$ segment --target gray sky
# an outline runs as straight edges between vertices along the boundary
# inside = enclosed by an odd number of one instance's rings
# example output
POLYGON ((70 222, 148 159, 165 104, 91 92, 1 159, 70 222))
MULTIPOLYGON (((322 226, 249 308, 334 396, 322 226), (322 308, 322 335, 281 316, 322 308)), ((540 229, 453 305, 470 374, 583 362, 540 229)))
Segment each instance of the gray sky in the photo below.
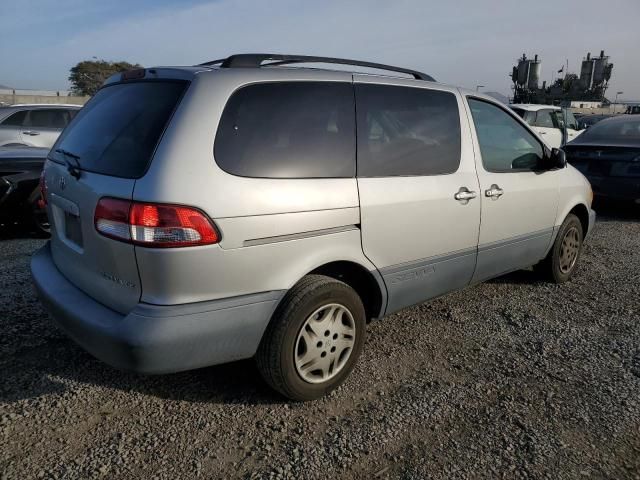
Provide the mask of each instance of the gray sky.
POLYGON ((621 98, 640 99, 640 0, 539 0, 533 1, 463 0, 429 1, 407 0, 366 1, 222 0, 137 0, 88 1, 84 0, 22 0, 4 4, 0 32, 0 83, 17 88, 66 89, 69 68, 79 61, 95 56, 109 60, 126 60, 147 65, 193 64, 239 52, 275 52, 347 57, 399 65, 425 71, 440 81, 472 88, 481 83, 486 89, 510 94, 509 73, 517 58, 525 51, 530 57, 537 52, 542 58, 542 79, 549 82, 556 71, 569 59, 569 71, 577 72, 581 61, 588 51, 597 55, 603 48, 615 65, 608 95, 612 99, 617 91, 625 91, 621 98))

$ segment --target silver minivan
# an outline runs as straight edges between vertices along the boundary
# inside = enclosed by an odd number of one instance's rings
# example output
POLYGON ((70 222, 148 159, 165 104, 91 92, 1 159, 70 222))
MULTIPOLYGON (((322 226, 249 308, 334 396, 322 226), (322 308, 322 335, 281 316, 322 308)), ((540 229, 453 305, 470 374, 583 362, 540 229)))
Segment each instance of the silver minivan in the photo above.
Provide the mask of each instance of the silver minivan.
POLYGON ((364 345, 367 323, 398 310, 514 270, 534 266, 554 282, 564 282, 574 274, 584 239, 594 223, 591 188, 585 178, 565 161, 563 151, 551 148, 510 109, 486 96, 435 82, 429 75, 401 68, 333 58, 246 54, 191 67, 146 68, 112 76, 79 113, 55 144, 44 167, 42 189, 51 222, 52 240, 32 257, 32 275, 42 300, 63 329, 93 355, 114 366, 146 373, 174 372, 253 357, 267 383, 287 397, 298 400, 316 399, 337 387, 351 372, 364 345), (386 74, 303 68, 304 64, 345 64, 386 74))

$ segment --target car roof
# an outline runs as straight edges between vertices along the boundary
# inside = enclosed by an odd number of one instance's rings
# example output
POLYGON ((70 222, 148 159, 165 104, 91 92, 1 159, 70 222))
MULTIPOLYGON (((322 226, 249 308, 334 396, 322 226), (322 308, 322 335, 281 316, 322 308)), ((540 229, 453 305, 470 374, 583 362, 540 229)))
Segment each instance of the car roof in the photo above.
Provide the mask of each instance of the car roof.
POLYGON ((41 147, 0 147, 0 158, 40 158, 45 159, 50 149, 41 147))
POLYGON ((78 108, 78 109, 82 108, 82 105, 73 104, 53 103, 32 103, 28 104, 18 104, 4 105, 0 108, 8 109, 9 108, 26 108, 24 107, 33 108, 58 108, 62 107, 67 108, 78 108))
POLYGON ((535 104, 510 104, 509 106, 512 108, 517 108, 528 111, 537 111, 545 109, 560 110, 562 108, 555 106, 551 105, 535 104))
MULTIPOLYGON (((376 68, 353 64, 355 68, 335 69, 315 66, 311 67, 290 64, 286 65, 268 64, 255 68, 245 67, 225 68, 217 64, 204 64, 192 66, 157 66, 140 69, 145 71, 144 77, 151 73, 151 78, 162 78, 192 80, 196 75, 225 73, 233 71, 242 71, 254 79, 259 76, 260 71, 272 71, 277 70, 279 74, 287 75, 289 74, 293 77, 297 77, 300 71, 313 72, 327 72, 358 75, 364 75, 374 78, 399 80, 409 85, 424 86, 439 86, 458 90, 461 95, 475 97, 500 105, 506 105, 489 95, 433 80, 410 78, 404 74, 413 70, 408 70, 399 74, 373 72, 360 70, 363 68, 371 70, 376 68)), ((123 73, 116 73, 104 81, 103 87, 112 84, 121 82, 123 73)), ((537 106, 541 108, 559 108, 551 106, 537 106)), ((134 76, 131 80, 138 79, 134 76)))
MULTIPOLYGON (((375 78, 406 81, 412 84, 425 86, 430 85, 437 85, 457 89, 458 87, 439 82, 411 78, 400 74, 388 74, 352 69, 337 69, 317 67, 266 65, 256 68, 224 68, 217 65, 209 66, 162 66, 145 68, 144 71, 153 73, 151 78, 159 78, 192 80, 198 75, 214 75, 231 73, 235 74, 240 71, 252 80, 259 79, 262 71, 267 78, 271 72, 277 71, 280 76, 298 77, 300 72, 316 72, 320 74, 324 72, 343 74, 364 75, 375 78)), ((122 73, 117 73, 106 79, 103 86, 120 83, 122 79, 122 73)), ((492 100, 492 98, 469 91, 475 95, 492 100)))
POLYGON ((617 115, 602 119, 599 123, 617 123, 615 122, 621 123, 625 123, 629 122, 633 123, 640 122, 640 114, 620 114, 622 115, 617 115))

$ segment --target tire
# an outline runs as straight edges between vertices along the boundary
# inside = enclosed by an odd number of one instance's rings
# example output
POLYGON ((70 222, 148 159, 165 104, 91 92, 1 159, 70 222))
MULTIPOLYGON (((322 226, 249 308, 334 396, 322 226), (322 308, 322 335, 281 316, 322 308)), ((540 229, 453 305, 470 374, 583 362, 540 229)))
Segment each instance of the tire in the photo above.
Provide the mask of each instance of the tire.
POLYGON ((582 245, 584 237, 582 225, 578 217, 573 214, 569 214, 565 219, 560 228, 550 252, 544 260, 535 266, 535 270, 539 272, 542 276, 553 282, 558 284, 563 283, 571 279, 577 267, 582 249, 582 245))
POLYGON ((48 238, 50 235, 50 224, 47 215, 46 209, 39 208, 37 200, 31 204, 29 213, 30 215, 30 225, 33 231, 35 236, 39 238, 48 238))
POLYGON ((274 389, 290 399, 298 401, 307 401, 322 397, 341 385, 352 370, 363 348, 366 332, 365 311, 360 297, 350 286, 332 278, 320 275, 307 275, 289 290, 276 310, 262 339, 256 355, 257 366, 264 380, 274 389))

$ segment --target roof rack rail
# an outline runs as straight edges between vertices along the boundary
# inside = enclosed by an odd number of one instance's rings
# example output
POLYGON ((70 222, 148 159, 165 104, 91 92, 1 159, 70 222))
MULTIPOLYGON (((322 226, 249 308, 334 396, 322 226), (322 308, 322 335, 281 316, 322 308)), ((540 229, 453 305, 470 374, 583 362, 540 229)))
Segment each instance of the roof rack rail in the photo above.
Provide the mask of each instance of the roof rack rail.
POLYGON ((232 55, 224 59, 220 59, 206 62, 198 65, 203 66, 210 66, 220 64, 220 68, 257 68, 263 66, 270 66, 291 64, 298 63, 319 63, 338 64, 364 67, 401 73, 413 76, 416 79, 427 81, 436 81, 430 75, 414 70, 377 63, 329 57, 297 55, 269 54, 240 54, 232 55), (266 60, 271 62, 263 65, 266 60))

